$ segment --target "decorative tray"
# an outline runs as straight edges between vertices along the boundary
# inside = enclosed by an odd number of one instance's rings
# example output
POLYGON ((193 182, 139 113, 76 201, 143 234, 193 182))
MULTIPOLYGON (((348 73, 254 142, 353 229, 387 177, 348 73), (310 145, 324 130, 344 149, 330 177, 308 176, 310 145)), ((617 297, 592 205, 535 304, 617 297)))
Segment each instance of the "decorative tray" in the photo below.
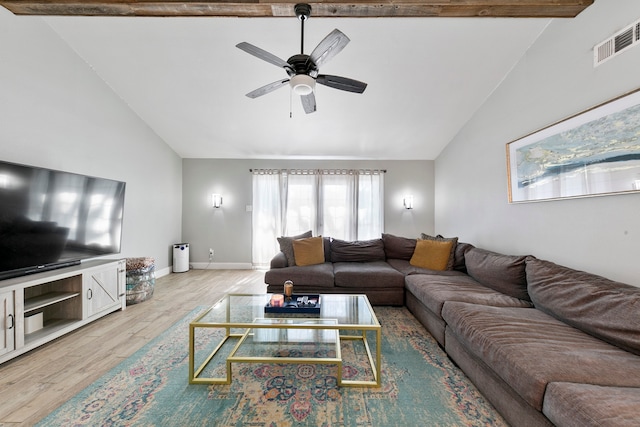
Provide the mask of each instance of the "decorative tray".
POLYGON ((294 294, 289 301, 285 300, 283 306, 272 306, 270 301, 265 306, 265 313, 287 313, 291 314, 296 313, 319 314, 321 307, 321 299, 319 294, 311 295, 298 295, 294 294))

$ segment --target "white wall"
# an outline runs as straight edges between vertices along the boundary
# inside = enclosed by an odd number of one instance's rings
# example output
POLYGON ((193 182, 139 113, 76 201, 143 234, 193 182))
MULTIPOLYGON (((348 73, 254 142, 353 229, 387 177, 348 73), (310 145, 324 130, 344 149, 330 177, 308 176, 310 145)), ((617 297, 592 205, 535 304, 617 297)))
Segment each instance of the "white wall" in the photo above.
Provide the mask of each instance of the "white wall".
POLYGON ((640 17, 640 2, 633 0, 597 1, 576 18, 569 20, 557 19, 552 22, 496 91, 435 161, 436 196, 435 225, 439 233, 459 236, 461 240, 488 249, 511 254, 530 254, 568 266, 640 286, 640 220, 640 193, 523 204, 508 204, 505 144, 536 130, 640 87, 640 47, 634 47, 597 68, 593 67, 592 47, 640 17))
POLYGON ((353 168, 386 169, 385 182, 385 232, 402 236, 417 237, 423 232, 433 233, 434 214, 433 200, 434 196, 433 161, 349 161, 265 160, 183 159, 183 240, 190 244, 190 259, 192 263, 208 263, 208 250, 213 247, 215 255, 212 267, 234 267, 230 264, 251 265, 251 212, 246 212, 246 205, 252 205, 252 176, 248 169, 257 168, 353 168), (223 195, 223 205, 221 209, 212 209, 210 200, 212 192, 223 195), (414 208, 410 210, 403 209, 402 200, 404 194, 414 194, 414 208))
POLYGON ((43 20, 37 17, 17 17, 0 6, 0 159, 20 163, 125 181, 126 186, 125 214, 121 257, 150 256, 155 258, 157 271, 170 265, 171 244, 180 239, 182 198, 181 193, 182 166, 180 158, 130 110, 92 70, 56 34, 43 20))

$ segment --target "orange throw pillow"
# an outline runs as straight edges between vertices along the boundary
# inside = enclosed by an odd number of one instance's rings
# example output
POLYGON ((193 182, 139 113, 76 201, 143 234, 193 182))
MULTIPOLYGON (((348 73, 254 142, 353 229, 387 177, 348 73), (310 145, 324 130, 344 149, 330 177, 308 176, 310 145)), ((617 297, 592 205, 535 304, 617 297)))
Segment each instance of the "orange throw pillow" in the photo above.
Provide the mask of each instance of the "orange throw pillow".
POLYGON ((324 256, 323 239, 320 235, 319 237, 314 237, 295 240, 292 241, 294 256, 296 265, 301 266, 320 264, 325 262, 324 256))
POLYGON ((442 271, 446 270, 451 254, 451 249, 454 242, 448 241, 426 240, 418 239, 416 245, 413 255, 410 261, 411 265, 422 268, 442 271))

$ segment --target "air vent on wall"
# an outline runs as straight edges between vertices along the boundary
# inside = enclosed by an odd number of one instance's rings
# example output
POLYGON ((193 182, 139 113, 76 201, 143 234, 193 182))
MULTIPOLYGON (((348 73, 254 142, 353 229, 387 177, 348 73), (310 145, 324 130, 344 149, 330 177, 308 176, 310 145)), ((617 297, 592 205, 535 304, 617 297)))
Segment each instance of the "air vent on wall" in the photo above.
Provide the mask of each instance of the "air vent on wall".
POLYGON ((640 44, 640 19, 629 26, 620 31, 594 47, 594 66, 597 66, 614 57, 631 47, 640 44))

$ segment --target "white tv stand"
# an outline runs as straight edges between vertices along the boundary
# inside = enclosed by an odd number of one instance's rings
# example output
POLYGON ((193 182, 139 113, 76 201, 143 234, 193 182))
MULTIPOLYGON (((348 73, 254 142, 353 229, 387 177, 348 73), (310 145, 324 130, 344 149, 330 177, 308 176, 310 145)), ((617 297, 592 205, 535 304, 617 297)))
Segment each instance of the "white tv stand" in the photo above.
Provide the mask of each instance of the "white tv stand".
POLYGON ((92 260, 73 266, 0 281, 0 363, 7 361, 117 310, 124 310, 126 306, 126 260, 92 260), (26 324, 34 315, 42 319, 43 328, 30 331, 26 324))

